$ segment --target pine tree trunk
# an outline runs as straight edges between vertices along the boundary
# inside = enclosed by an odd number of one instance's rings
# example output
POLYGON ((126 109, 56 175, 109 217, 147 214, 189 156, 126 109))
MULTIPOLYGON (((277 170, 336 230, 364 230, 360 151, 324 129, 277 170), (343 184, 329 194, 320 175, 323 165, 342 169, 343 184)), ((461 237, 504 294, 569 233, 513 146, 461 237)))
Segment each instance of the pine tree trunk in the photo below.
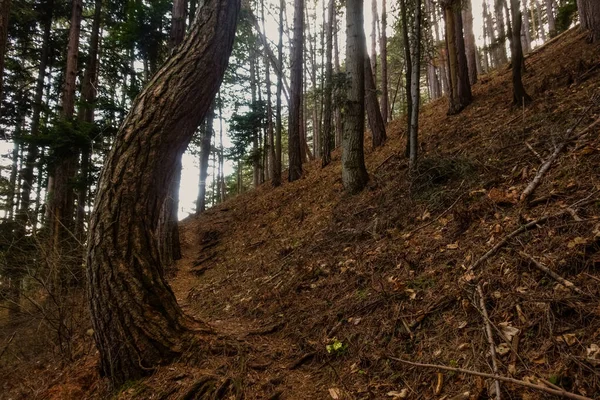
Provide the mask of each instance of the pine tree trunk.
POLYGON ((577 0, 577 4, 582 28, 590 31, 590 40, 593 42, 600 41, 600 3, 596 0, 577 0))
POLYGON ((370 68, 372 72, 373 79, 375 90, 377 90, 377 33, 378 17, 378 13, 377 0, 371 0, 371 9, 372 17, 371 26, 372 30, 371 35, 371 45, 370 68))
POLYGON ((174 0, 173 3, 171 26, 169 41, 169 48, 172 50, 181 43, 185 34, 186 22, 187 0, 174 0))
MULTIPOLYGON (((276 173, 275 152, 275 143, 274 132, 273 115, 272 104, 271 87, 270 68, 268 54, 265 47, 264 61, 265 69, 265 79, 267 94, 267 138, 265 138, 265 147, 268 139, 268 154, 267 163, 269 167, 268 171, 269 178, 272 180, 276 173)), ((261 0, 261 14, 263 26, 263 33, 265 30, 264 0, 261 0)))
POLYGON ((288 178, 290 182, 300 179, 302 175, 303 152, 301 147, 304 141, 302 135, 303 125, 302 110, 303 106, 302 99, 302 81, 303 39, 304 23, 303 18, 304 0, 294 0, 294 20, 293 37, 291 55, 291 75, 290 92, 289 115, 288 142, 289 165, 288 178))
POLYGON ((410 95, 412 74, 412 66, 409 35, 408 32, 408 22, 406 4, 406 0, 400 0, 400 15, 402 26, 402 34, 404 43, 403 43, 405 59, 405 90, 404 90, 406 102, 407 130, 407 138, 405 152, 405 154, 408 158, 410 151, 410 142, 408 135, 411 129, 411 121, 410 116, 412 113, 412 96, 410 95))
POLYGON ((364 121, 365 117, 364 102, 365 93, 364 74, 364 66, 366 55, 364 51, 365 41, 363 26, 363 0, 346 0, 346 7, 346 71, 350 80, 347 90, 345 113, 345 125, 342 140, 342 181, 345 189, 350 193, 356 193, 362 190, 367 184, 368 176, 364 162, 364 152, 363 148, 364 136, 364 121))
POLYGON ((326 59, 325 64, 324 106, 324 115, 322 141, 322 168, 326 167, 331 161, 331 146, 332 136, 333 110, 332 94, 333 88, 333 64, 332 60, 333 46, 333 26, 335 22, 334 5, 335 0, 329 0, 327 11, 327 20, 325 38, 326 47, 325 48, 325 55, 326 59))
POLYGON ((524 54, 530 53, 531 49, 531 38, 528 7, 528 0, 523 0, 523 9, 522 18, 523 22, 522 33, 521 42, 522 40, 522 46, 524 54))
POLYGON ((208 175, 208 170, 209 158, 211 150, 211 141, 213 136, 214 108, 214 104, 213 102, 206 115, 205 122, 203 125, 203 129, 201 141, 201 146, 199 168, 199 184, 198 195, 196 205, 196 213, 198 214, 206 210, 206 182, 208 175))
MULTIPOLYGON (((89 124, 93 124, 96 97, 98 53, 100 28, 101 22, 102 0, 95 0, 94 16, 90 40, 90 50, 88 64, 84 76, 81 90, 82 104, 78 113, 78 119, 83 122, 89 124)), ((77 190, 77 207, 75 229, 75 234, 79 241, 84 242, 85 230, 84 226, 86 218, 86 214, 85 210, 88 200, 87 195, 88 191, 91 148, 87 146, 82 149, 81 155, 80 176, 79 186, 77 190)))
POLYGON ((471 1, 469 0, 465 2, 466 6, 462 11, 462 15, 464 31, 464 39, 466 56, 468 69, 469 81, 472 86, 477 82, 477 51, 474 32, 473 31, 473 17, 471 5, 471 1))
POLYGON ((382 0, 381 30, 380 33, 380 46, 381 68, 381 86, 382 90, 381 101, 381 113, 385 124, 389 121, 389 103, 388 80, 387 46, 387 35, 386 31, 387 27, 387 17, 386 0, 382 0))
POLYGON ((12 0, 0 0, 0 100, 2 100, 3 88, 4 65, 7 46, 9 20, 11 5, 12 0))
POLYGON ((522 67, 524 62, 523 51, 521 45, 520 35, 522 22, 522 16, 520 8, 520 0, 511 0, 512 16, 512 33, 511 48, 512 70, 513 98, 513 104, 517 106, 521 106, 531 102, 531 98, 526 92, 522 82, 522 67))
POLYGON ((190 330, 195 324, 183 314, 163 275, 158 243, 154 238, 163 204, 178 161, 211 104, 220 84, 231 52, 240 5, 238 0, 208 0, 199 11, 187 37, 135 100, 127 117, 121 126, 100 178, 94 209, 91 217, 87 259, 88 293, 96 343, 100 356, 100 370, 116 385, 147 375, 158 365, 170 362, 189 348, 190 330))
POLYGON ((371 71, 371 63, 366 51, 366 42, 365 45, 364 75, 365 91, 365 106, 367 113, 369 126, 372 134, 372 146, 375 148, 383 145, 387 139, 384 120, 383 120, 380 109, 373 75, 371 71))
POLYGON ((276 187, 281 185, 282 177, 282 114, 281 110, 282 104, 282 98, 281 100, 283 81, 282 83, 283 67, 283 21, 285 4, 285 0, 280 0, 279 15, 279 29, 278 52, 277 64, 278 64, 277 72, 276 115, 275 159, 275 164, 272 185, 276 187))
POLYGON ((421 18, 422 20, 421 0, 416 0, 415 5, 414 28, 414 38, 412 60, 413 63, 412 70, 413 75, 411 79, 412 84, 411 88, 412 108, 410 116, 409 147, 409 166, 412 171, 416 170, 418 151, 418 121, 420 101, 420 85, 421 33, 421 18))
MULTIPOLYGON (((70 144, 55 146, 54 155, 57 160, 53 173, 48 195, 49 200, 47 211, 49 222, 51 239, 50 246, 54 250, 58 257, 62 257, 68 250, 67 243, 71 243, 74 220, 74 204, 75 194, 72 182, 75 177, 77 168, 78 151, 70 144)), ((61 102, 61 118, 66 122, 72 121, 74 112, 79 43, 82 13, 82 0, 73 0, 71 22, 67 52, 66 67, 64 85, 61 102)), ((62 287, 67 276, 59 276, 60 281, 55 283, 62 287)), ((56 259, 56 264, 62 267, 64 260, 56 259)), ((67 275, 65 270, 59 273, 67 275)))
POLYGON ((538 25, 539 31, 542 41, 542 42, 546 42, 546 33, 544 27, 542 15, 542 8, 540 4, 539 0, 532 0, 535 2, 536 10, 538 21, 538 25))
POLYGON ((546 10, 546 12, 548 23, 549 34, 551 37, 555 35, 556 31, 555 15, 553 7, 554 7, 554 1, 552 0, 545 0, 546 10))
POLYGON ((506 49, 506 40, 507 36, 506 31, 504 17, 504 4, 506 0, 495 0, 494 9, 495 14, 498 33, 497 41, 493 42, 497 50, 497 57, 496 57, 498 65, 503 65, 507 63, 508 59, 506 49))
MULTIPOLYGON (((334 102, 335 142, 335 149, 341 146, 344 127, 344 123, 341 110, 342 109, 341 100, 343 96, 342 89, 338 87, 334 87, 333 93, 335 98, 334 102)), ((338 27, 337 14, 335 14, 334 19, 335 22, 333 31, 333 37, 334 43, 333 47, 334 57, 334 66, 335 74, 338 75, 341 73, 339 57, 338 36, 338 27)))

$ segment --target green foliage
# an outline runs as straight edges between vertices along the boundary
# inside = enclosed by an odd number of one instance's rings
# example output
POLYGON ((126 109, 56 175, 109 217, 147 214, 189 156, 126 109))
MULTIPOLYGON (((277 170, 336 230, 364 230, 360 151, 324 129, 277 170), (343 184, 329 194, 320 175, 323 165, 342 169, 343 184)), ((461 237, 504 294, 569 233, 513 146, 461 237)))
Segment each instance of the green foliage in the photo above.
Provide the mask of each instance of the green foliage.
POLYGON ((336 355, 334 356, 342 355, 347 351, 348 345, 342 342, 336 338, 334 338, 331 342, 330 344, 326 345, 326 350, 329 354, 336 355))
POLYGON ((573 21, 576 15, 577 11, 577 5, 575 0, 564 0, 558 7, 555 20, 556 30, 555 34, 557 35, 565 31, 569 28, 573 21))
POLYGON ((257 139, 260 134, 262 129, 266 127, 266 104, 262 101, 258 101, 248 105, 248 111, 241 113, 235 113, 230 120, 230 134, 233 147, 228 150, 228 157, 235 161, 240 160, 244 160, 249 163, 262 157, 262 153, 260 151, 252 151, 248 153, 248 147, 257 139))

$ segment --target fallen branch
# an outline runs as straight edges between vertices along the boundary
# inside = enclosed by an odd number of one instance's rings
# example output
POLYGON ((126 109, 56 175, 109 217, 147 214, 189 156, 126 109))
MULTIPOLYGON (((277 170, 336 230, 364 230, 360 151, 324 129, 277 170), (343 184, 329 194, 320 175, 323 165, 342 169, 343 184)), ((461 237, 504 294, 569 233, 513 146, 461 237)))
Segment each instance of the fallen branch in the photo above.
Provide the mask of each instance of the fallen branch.
POLYGON ((530 255, 520 250, 519 254, 523 257, 531 261, 536 268, 550 276, 558 282, 577 293, 586 297, 586 293, 570 281, 562 277, 542 264, 536 260, 530 255))
POLYGON ((0 353, 0 359, 3 356, 6 351, 13 340, 16 334, 16 330, 11 336, 7 342, 3 349, 0 353))
POLYGON ((589 112, 593 105, 593 104, 586 109, 584 113, 577 121, 574 126, 567 131, 567 136, 564 141, 557 146, 552 154, 542 163, 535 176, 522 193, 520 197, 520 201, 525 201, 530 197, 541 182, 542 179, 549 170, 553 163, 572 141, 577 139, 585 134, 594 127, 600 123, 600 118, 596 119, 594 122, 577 134, 572 134, 581 122, 584 116, 589 112))
POLYGON ((565 214, 570 213, 578 206, 583 206, 598 201, 595 199, 590 200, 589 197, 596 193, 596 191, 589 196, 554 214, 544 216, 521 226, 506 236, 495 245, 476 261, 466 270, 470 272, 480 265, 508 243, 510 239, 514 238, 520 234, 548 221, 550 219, 559 217, 565 214))
MULTIPOLYGON (((479 282, 476 287, 476 290, 479 297, 479 305, 484 318, 486 334, 488 343, 490 348, 490 352, 492 361, 492 368, 494 375, 498 375, 498 369, 497 360, 494 341, 493 338, 492 330, 490 325, 489 318, 485 305, 485 301, 483 291, 479 282)), ((495 384, 496 396, 495 396, 497 400, 501 400, 501 393, 499 380, 495 378, 495 384)))
POLYGON ((450 367, 443 365, 433 364, 417 363, 394 357, 388 356, 388 359, 400 362, 404 364, 425 368, 429 368, 438 369, 488 378, 506 382, 541 391, 566 398, 577 400, 593 400, 593 399, 570 392, 564 390, 554 389, 520 380, 499 375, 489 374, 460 368, 450 367))

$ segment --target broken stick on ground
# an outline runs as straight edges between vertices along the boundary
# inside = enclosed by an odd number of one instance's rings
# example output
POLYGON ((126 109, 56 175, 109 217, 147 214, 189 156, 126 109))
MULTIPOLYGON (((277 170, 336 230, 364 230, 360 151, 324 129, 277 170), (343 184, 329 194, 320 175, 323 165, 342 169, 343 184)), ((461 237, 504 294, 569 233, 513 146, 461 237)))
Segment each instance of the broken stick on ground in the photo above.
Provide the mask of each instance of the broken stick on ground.
POLYGON ((489 374, 460 368, 450 367, 443 365, 433 364, 429 364, 413 362, 402 359, 396 357, 388 356, 388 359, 400 362, 409 365, 425 368, 431 368, 466 374, 488 378, 495 379, 506 382, 541 391, 566 398, 577 400, 593 400, 593 399, 570 392, 564 390, 554 389, 524 381, 499 375, 489 374))

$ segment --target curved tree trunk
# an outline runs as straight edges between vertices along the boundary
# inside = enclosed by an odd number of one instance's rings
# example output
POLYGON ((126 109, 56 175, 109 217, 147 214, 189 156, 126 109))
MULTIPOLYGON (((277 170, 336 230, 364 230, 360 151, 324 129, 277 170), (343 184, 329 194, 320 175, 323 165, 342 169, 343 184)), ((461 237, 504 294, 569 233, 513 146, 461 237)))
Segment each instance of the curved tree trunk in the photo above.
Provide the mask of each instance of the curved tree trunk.
POLYGON ((190 32, 175 54, 171 56, 136 99, 120 129, 102 172, 90 225, 87 261, 89 288, 88 293, 95 338, 100 355, 100 371, 118 385, 148 374, 155 366, 171 361, 182 353, 189 343, 193 321, 184 315, 164 277, 159 255, 158 242, 155 237, 161 209, 174 173, 177 161, 187 146, 196 128, 207 112, 221 82, 232 47, 237 17, 240 7, 239 0, 207 0, 199 11, 190 32))

